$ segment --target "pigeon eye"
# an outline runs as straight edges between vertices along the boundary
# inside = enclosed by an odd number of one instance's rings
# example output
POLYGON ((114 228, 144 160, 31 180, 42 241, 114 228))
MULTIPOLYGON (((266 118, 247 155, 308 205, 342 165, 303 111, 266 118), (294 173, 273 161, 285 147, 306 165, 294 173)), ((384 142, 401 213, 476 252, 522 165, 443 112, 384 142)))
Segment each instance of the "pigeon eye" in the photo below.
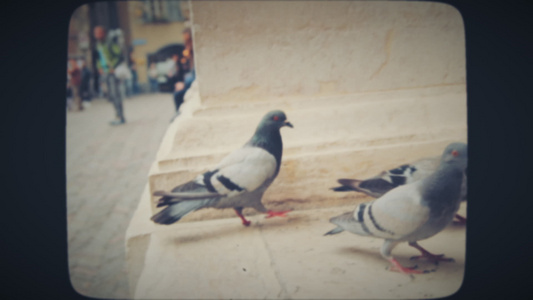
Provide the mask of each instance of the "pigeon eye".
POLYGON ((457 157, 459 154, 460 153, 456 150, 454 150, 450 153, 455 157, 457 157))
POLYGON ((271 118, 275 121, 278 121, 279 119, 279 117, 277 116, 273 116, 273 118, 271 118))

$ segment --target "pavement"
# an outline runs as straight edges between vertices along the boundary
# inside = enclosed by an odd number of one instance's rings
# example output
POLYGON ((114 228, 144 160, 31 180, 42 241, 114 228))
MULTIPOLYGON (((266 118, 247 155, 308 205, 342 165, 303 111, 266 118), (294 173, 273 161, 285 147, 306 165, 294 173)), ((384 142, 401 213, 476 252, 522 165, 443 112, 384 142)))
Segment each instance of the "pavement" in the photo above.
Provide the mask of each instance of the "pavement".
MULTIPOLYGON (((397 246, 392 253, 403 266, 416 266, 421 270, 429 270, 428 274, 407 275, 389 271, 389 263, 381 257, 379 250, 384 240, 359 236, 345 232, 330 237, 323 234, 336 227, 328 222, 329 218, 354 209, 356 203, 372 199, 354 200, 354 205, 296 211, 290 212, 286 218, 265 219, 263 214, 247 217, 253 223, 248 227, 242 226, 239 218, 216 219, 196 222, 179 222, 169 226, 155 225, 149 222, 150 211, 148 201, 142 201, 134 217, 143 220, 146 224, 136 224, 139 228, 129 228, 127 238, 130 242, 144 239, 148 243, 142 247, 146 253, 128 263, 133 266, 142 265, 141 271, 132 276, 132 297, 136 299, 421 299, 446 297, 458 291, 464 279, 466 232, 465 226, 452 223, 444 230, 435 236, 418 243, 431 252, 453 258, 455 262, 441 262, 437 265, 427 261, 412 261, 410 257, 420 255, 418 251, 404 243, 397 246), (146 232, 130 238, 130 231, 138 232, 146 232)), ((463 203, 459 213, 466 216, 466 204, 463 203)), ((149 193, 144 198, 149 199, 149 193)))
POLYGON ((71 282, 75 290, 84 295, 101 298, 129 298, 129 288, 125 265, 125 252, 124 241, 126 229, 139 202, 139 198, 147 181, 147 176, 163 137, 173 115, 174 105, 170 94, 146 94, 124 99, 124 110, 127 123, 116 127, 108 125, 115 115, 112 104, 103 99, 95 99, 81 112, 67 112, 66 139, 67 214, 68 228, 68 254, 71 282))

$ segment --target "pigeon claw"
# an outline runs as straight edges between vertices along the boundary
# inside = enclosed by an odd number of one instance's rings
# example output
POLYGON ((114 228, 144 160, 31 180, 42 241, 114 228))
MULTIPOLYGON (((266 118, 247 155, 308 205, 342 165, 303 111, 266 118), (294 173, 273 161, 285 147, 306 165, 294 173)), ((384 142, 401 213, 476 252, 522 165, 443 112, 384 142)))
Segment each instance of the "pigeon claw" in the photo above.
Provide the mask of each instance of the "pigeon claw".
POLYGON ((454 262, 454 259, 452 258, 445 257, 444 254, 434 254, 428 251, 419 245, 415 242, 410 242, 409 245, 417 249, 421 252, 422 255, 418 256, 414 256, 410 258, 412 260, 425 259, 436 264, 441 261, 452 262, 454 262))
POLYGON ((404 267, 395 259, 393 258, 389 260, 391 264, 390 268, 389 266, 389 271, 398 272, 409 275, 412 274, 423 274, 428 272, 415 269, 419 266, 409 267, 404 267))
POLYGON ((247 220, 242 213, 242 208, 236 208, 234 209, 236 213, 242 221, 243 226, 244 226, 248 227, 251 223, 251 221, 247 220))
POLYGON ((266 216, 264 217, 266 218, 270 218, 278 216, 279 217, 287 217, 287 215, 285 215, 291 211, 292 210, 288 210, 286 211, 268 211, 266 216))
POLYGON ((441 261, 450 262, 454 262, 454 259, 452 258, 445 257, 444 254, 439 254, 439 255, 428 253, 430 252, 427 252, 422 255, 418 256, 414 256, 409 259, 411 260, 426 259, 429 261, 434 263, 438 265, 439 262, 441 261))
POLYGON ((454 224, 461 225, 466 225, 466 220, 468 220, 464 217, 460 215, 456 214, 455 216, 455 220, 453 222, 454 224))

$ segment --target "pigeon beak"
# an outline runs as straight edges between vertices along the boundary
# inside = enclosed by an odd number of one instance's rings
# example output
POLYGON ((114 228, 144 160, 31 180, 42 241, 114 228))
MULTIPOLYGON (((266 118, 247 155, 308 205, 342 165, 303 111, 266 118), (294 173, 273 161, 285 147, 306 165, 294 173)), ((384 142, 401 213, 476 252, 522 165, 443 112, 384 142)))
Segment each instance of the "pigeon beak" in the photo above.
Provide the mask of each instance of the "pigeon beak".
POLYGON ((282 125, 285 126, 287 126, 291 128, 293 128, 293 126, 290 122, 286 122, 282 125))

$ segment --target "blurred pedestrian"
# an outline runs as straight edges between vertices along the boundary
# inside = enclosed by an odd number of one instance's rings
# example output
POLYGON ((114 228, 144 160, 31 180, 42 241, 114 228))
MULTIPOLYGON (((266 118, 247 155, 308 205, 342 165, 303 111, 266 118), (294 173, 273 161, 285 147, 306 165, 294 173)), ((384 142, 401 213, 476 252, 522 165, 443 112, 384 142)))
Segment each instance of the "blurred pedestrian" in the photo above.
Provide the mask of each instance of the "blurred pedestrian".
POLYGON ((123 33, 121 29, 115 29, 109 31, 108 36, 109 41, 110 40, 111 44, 115 46, 115 48, 120 50, 124 59, 117 64, 119 65, 114 68, 114 72, 115 76, 119 79, 119 89, 121 93, 123 99, 129 96, 127 91, 128 89, 128 85, 131 81, 132 77, 131 71, 129 67, 129 61, 127 51, 125 44, 123 33))
POLYGON ((175 53, 162 64, 164 69, 168 71, 166 75, 167 79, 167 83, 174 89, 175 84, 180 81, 183 81, 184 75, 182 68, 180 67, 180 63, 179 54, 175 53))
POLYGON ((175 85, 175 90, 173 95, 176 111, 175 116, 171 119, 171 123, 179 114, 179 108, 183 103, 185 94, 195 80, 194 57, 193 44, 191 32, 190 28, 187 28, 182 31, 185 46, 178 64, 177 65, 178 70, 177 75, 177 79, 175 85))
POLYGON ((75 59, 70 59, 68 63, 68 73, 70 77, 70 85, 74 107, 74 111, 82 111, 83 109, 80 91, 80 89, 82 78, 82 73, 75 59))
POLYGON ((68 66, 67 69, 67 73, 66 92, 66 107, 69 112, 72 108, 72 92, 70 80, 70 76, 68 73, 68 66))
POLYGON ((126 122, 123 111, 123 99, 120 85, 121 83, 115 72, 116 68, 125 60, 122 49, 116 40, 112 37, 106 38, 105 28, 101 26, 96 26, 93 32, 96 42, 97 63, 97 67, 101 80, 105 82, 107 87, 107 95, 110 102, 113 103, 115 111, 115 119, 109 123, 112 125, 118 125, 123 124, 126 122))
POLYGON ((182 53, 181 64, 185 71, 185 80, 192 81, 195 79, 191 79, 194 75, 194 58, 193 43, 191 29, 186 27, 182 32, 185 43, 185 47, 182 53))
POLYGON ((92 75, 90 70, 87 65, 86 61, 83 59, 79 61, 79 65, 81 65, 81 77, 80 94, 83 105, 91 101, 91 94, 90 87, 91 77, 92 75))
POLYGON ((152 62, 151 61, 150 66, 148 72, 148 76, 150 87, 150 92, 157 92, 159 91, 158 82, 158 78, 159 74, 156 65, 156 63, 152 62))
POLYGON ((130 95, 135 95, 139 93, 140 91, 138 84, 138 78, 137 67, 136 62, 134 58, 134 51, 133 47, 130 47, 129 52, 128 60, 128 64, 131 74, 131 79, 128 80, 129 92, 130 95))

